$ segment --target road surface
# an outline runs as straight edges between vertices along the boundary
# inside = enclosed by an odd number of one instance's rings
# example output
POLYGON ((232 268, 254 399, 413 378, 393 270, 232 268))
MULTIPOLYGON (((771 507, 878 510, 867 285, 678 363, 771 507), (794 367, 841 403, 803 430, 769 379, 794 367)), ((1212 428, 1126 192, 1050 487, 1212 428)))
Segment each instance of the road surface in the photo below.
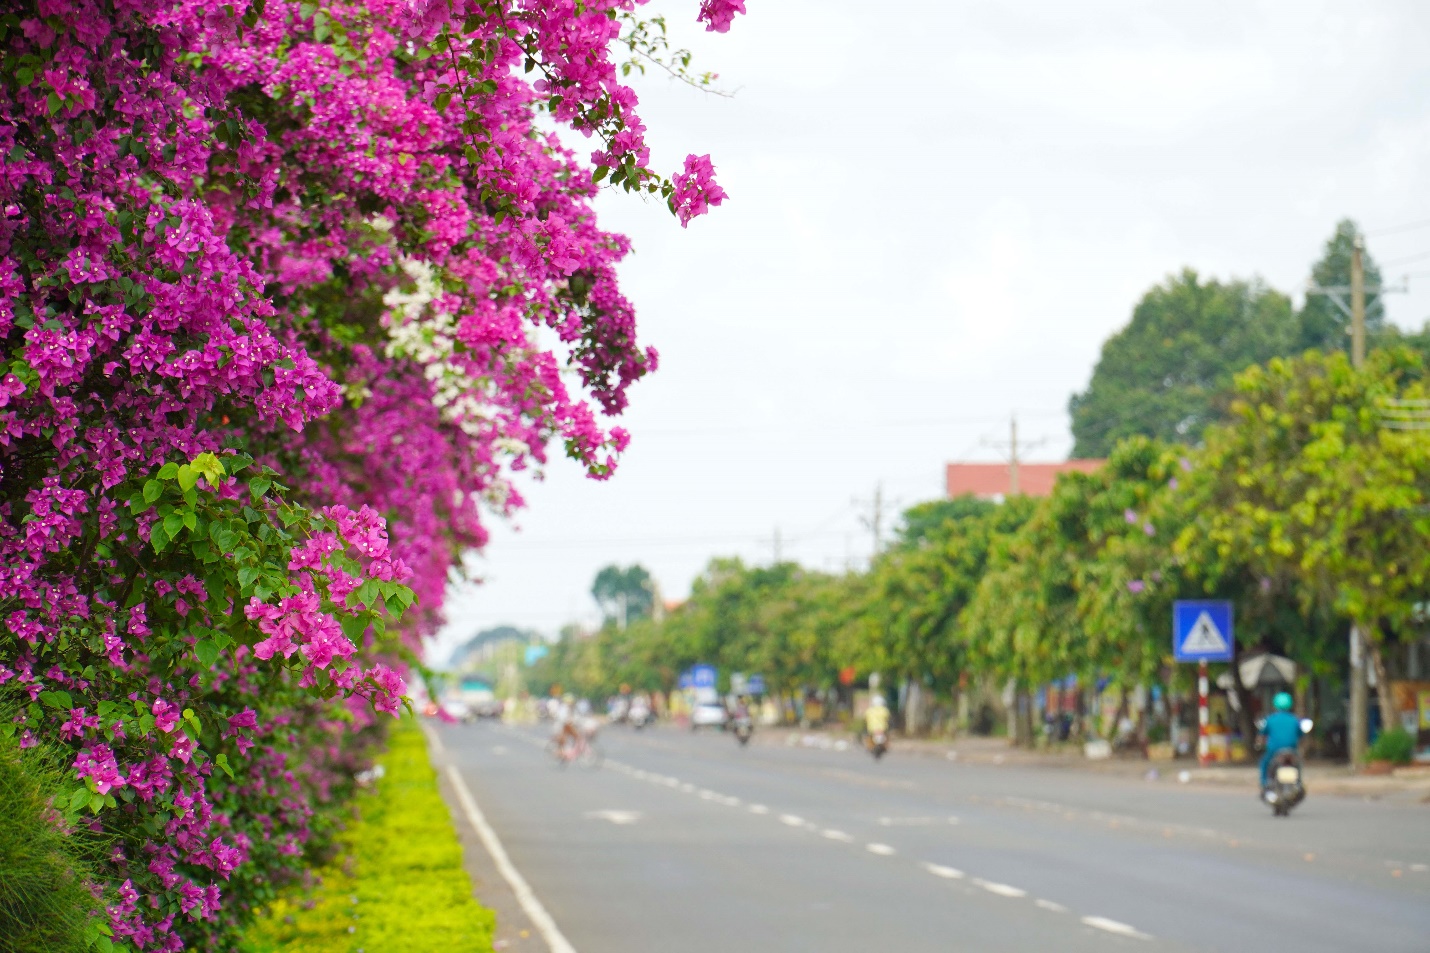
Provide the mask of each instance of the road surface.
MULTIPOLYGON (((1430 806, 1310 795, 1290 819, 1276 819, 1252 794, 1121 778, 1064 769, 969 764, 894 752, 879 764, 859 750, 819 750, 760 742, 741 750, 731 736, 662 726, 640 733, 616 727, 603 732, 601 769, 559 768, 542 751, 543 731, 481 724, 437 727, 439 767, 456 774, 531 895, 576 953, 728 953, 735 950, 846 953, 938 951, 1039 951, 1174 950, 1425 953, 1430 950, 1430 806)), ((546 947, 535 927, 520 949, 546 947)))

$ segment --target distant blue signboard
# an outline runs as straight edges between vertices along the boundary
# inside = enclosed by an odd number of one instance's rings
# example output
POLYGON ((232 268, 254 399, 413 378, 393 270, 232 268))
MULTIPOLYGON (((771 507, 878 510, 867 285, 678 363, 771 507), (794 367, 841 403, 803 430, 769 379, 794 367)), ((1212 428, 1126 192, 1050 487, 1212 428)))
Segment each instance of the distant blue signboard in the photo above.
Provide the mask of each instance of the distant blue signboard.
POLYGON ((526 666, 534 665, 537 661, 546 656, 549 652, 549 647, 544 645, 530 645, 525 648, 524 657, 524 662, 526 666))
POLYGON ((714 666, 702 664, 694 666, 690 669, 692 680, 692 686, 696 688, 715 688, 717 679, 717 671, 714 666))
POLYGON ((694 678, 689 670, 680 674, 678 678, 678 688, 683 690, 692 688, 694 685, 694 678))
POLYGON ((746 682, 746 692, 753 695, 763 695, 766 691, 765 681, 762 675, 756 674, 749 676, 746 682))
POLYGON ((1230 662, 1234 656, 1233 609, 1231 601, 1215 600, 1186 600, 1173 602, 1173 643, 1175 660, 1185 662, 1230 662))

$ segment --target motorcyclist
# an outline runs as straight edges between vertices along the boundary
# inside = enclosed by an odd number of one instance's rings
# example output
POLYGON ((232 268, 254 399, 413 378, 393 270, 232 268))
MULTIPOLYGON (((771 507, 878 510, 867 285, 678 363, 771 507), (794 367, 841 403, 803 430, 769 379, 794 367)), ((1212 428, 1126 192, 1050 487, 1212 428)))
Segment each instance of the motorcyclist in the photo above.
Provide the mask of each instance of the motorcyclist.
POLYGON ((870 700, 869 706, 865 713, 865 722, 866 734, 872 738, 875 734, 886 733, 889 727, 890 715, 885 699, 881 694, 875 693, 870 700))
POLYGON ((1264 737, 1264 753, 1260 762, 1260 782, 1263 789, 1267 786, 1269 766, 1274 756, 1280 752, 1288 750, 1295 752, 1298 748, 1302 732, 1300 720, 1292 713, 1293 703, 1292 696, 1286 692, 1279 692, 1274 696, 1273 705, 1275 711, 1266 717, 1259 733, 1264 737))

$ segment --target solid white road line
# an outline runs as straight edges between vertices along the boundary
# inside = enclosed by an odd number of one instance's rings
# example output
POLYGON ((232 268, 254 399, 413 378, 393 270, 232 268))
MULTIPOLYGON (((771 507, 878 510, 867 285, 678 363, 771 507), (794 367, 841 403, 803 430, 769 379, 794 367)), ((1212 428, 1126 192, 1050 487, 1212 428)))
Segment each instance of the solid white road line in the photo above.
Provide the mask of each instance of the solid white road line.
POLYGON ((1012 898, 1020 898, 1028 896, 1026 891, 1010 885, 987 881, 980 879, 975 879, 971 882, 991 893, 1001 896, 1012 898))
POLYGON ((965 876, 964 872, 954 868, 942 865, 927 862, 922 866, 930 873, 936 876, 947 879, 961 879, 965 876))
POLYGON ((455 766, 449 764, 448 773, 465 816, 472 825, 502 876, 508 883, 521 907, 545 941, 551 953, 576 953, 575 948, 564 936, 519 871, 515 868, 496 834, 485 818, 455 766))
POLYGON ((1037 899, 1035 902, 1036 906, 1049 911, 1057 913, 1064 913, 1068 912, 1068 908, 1060 904, 1044 899, 1037 899))
POLYGON ((1149 940, 1153 937, 1139 931, 1127 924, 1104 917, 1090 916, 1081 918, 1081 922, 1088 926, 1111 933, 1138 939, 1149 940))
POLYGON ((891 856, 897 852, 892 846, 875 842, 866 845, 866 851, 882 856, 891 856))

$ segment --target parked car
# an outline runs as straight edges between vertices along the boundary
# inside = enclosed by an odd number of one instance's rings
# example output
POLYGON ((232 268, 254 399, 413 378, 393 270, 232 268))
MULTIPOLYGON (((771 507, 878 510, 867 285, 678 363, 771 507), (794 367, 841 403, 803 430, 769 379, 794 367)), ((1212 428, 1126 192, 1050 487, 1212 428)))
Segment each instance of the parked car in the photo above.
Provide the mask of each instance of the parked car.
POLYGON ((691 730, 696 730, 703 727, 714 727, 724 729, 729 719, 728 713, 724 705, 718 701, 698 701, 693 708, 691 718, 691 730))
POLYGON ((459 698, 448 698, 442 704, 442 709, 448 717, 461 722, 470 722, 476 717, 470 706, 463 700, 459 698))

